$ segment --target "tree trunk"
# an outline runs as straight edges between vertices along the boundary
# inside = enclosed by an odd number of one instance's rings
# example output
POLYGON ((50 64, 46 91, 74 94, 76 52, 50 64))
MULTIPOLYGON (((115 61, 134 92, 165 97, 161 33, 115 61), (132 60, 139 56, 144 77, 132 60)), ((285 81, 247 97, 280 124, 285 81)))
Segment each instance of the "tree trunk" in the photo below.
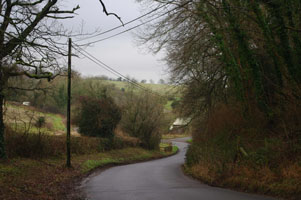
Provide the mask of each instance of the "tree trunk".
POLYGON ((6 157, 5 145, 4 138, 4 133, 5 129, 4 124, 4 112, 3 108, 4 104, 4 95, 5 79, 3 69, 0 65, 0 159, 5 159, 6 157))

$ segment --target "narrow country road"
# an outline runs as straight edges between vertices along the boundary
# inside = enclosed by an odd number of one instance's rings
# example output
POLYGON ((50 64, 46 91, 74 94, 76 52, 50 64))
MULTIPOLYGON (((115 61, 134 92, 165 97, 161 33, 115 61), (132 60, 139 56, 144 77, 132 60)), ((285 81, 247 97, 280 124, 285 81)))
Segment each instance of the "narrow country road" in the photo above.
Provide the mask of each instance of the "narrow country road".
POLYGON ((95 200, 177 200, 267 200, 272 198, 244 193, 208 186, 190 178, 184 175, 181 170, 181 166, 184 162, 186 149, 188 144, 184 143, 185 139, 177 139, 172 142, 179 147, 180 152, 173 156, 167 158, 141 163, 127 165, 110 168, 97 175, 95 175, 83 181, 82 188, 88 199, 95 200))

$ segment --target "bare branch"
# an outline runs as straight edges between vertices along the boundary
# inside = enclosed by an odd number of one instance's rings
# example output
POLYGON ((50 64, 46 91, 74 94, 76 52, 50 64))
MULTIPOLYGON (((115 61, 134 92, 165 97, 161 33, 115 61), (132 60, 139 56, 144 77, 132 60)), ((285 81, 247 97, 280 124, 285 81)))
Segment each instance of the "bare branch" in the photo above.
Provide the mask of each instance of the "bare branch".
POLYGON ((46 72, 39 74, 32 73, 25 71, 22 71, 18 72, 12 72, 8 73, 10 77, 16 76, 20 76, 24 75, 30 78, 37 79, 48 79, 48 81, 51 81, 52 80, 60 74, 58 74, 54 75, 54 74, 50 72, 46 72))
POLYGON ((99 0, 103 8, 103 11, 107 16, 112 15, 116 17, 122 24, 123 25, 124 25, 123 21, 121 20, 121 16, 120 18, 117 14, 114 13, 111 13, 107 12, 107 10, 105 6, 105 5, 102 0, 99 0))

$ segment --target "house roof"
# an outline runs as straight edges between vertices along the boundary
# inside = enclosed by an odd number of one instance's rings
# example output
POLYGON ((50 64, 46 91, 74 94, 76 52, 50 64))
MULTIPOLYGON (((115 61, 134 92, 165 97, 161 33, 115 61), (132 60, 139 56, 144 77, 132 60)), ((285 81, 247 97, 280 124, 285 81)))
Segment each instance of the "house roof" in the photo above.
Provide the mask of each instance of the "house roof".
POLYGON ((173 123, 172 125, 175 126, 184 126, 188 124, 191 120, 190 118, 177 118, 173 123))

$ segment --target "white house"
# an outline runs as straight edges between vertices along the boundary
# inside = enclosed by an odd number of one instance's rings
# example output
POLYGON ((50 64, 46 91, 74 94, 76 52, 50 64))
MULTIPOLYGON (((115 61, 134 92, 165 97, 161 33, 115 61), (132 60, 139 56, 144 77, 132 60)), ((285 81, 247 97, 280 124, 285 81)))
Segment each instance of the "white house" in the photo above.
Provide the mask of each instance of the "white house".
POLYGON ((174 132, 176 133, 185 131, 183 129, 190 123, 191 119, 192 118, 177 118, 170 127, 170 129, 169 127, 170 132, 174 132))
POLYGON ((23 102, 22 104, 26 106, 30 106, 30 102, 23 102))

